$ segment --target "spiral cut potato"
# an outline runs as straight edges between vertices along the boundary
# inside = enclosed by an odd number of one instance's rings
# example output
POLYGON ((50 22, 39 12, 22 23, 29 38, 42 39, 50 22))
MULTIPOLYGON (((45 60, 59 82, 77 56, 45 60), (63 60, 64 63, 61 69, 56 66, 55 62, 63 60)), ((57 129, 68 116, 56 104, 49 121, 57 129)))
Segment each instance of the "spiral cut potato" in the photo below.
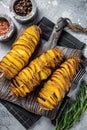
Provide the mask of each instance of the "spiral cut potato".
POLYGON ((36 46, 37 46, 38 42, 40 38, 40 35, 41 31, 39 27, 35 25, 31 26, 24 31, 24 32, 13 45, 11 50, 9 51, 5 57, 3 57, 2 61, 0 63, 0 72, 3 72, 4 76, 9 79, 12 79, 17 73, 18 75, 18 73, 29 61, 29 59, 34 51, 36 46))
POLYGON ((52 72, 54 68, 60 64, 63 59, 63 55, 62 55, 61 51, 55 48, 54 49, 48 50, 48 51, 44 53, 40 56, 32 61, 29 65, 20 72, 19 72, 18 76, 15 77, 12 82, 10 88, 14 94, 18 97, 20 96, 25 97, 27 93, 29 93, 35 89, 41 82, 42 81, 48 78, 52 72))
POLYGON ((79 67, 80 59, 73 57, 71 58, 68 59, 68 60, 61 64, 60 68, 55 71, 51 77, 44 85, 42 89, 41 89, 37 98, 37 100, 39 103, 42 109, 49 110, 53 109, 61 100, 65 95, 65 93, 69 90, 71 82, 73 79, 79 67))

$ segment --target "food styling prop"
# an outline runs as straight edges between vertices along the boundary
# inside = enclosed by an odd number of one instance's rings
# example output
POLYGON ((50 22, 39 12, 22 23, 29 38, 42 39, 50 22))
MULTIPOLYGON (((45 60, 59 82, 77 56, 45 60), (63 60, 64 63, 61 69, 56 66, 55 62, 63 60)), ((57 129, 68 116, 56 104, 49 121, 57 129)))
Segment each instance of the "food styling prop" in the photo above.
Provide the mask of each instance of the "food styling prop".
POLYGON ((7 41, 11 39, 15 31, 15 26, 13 22, 9 16, 4 14, 0 14, 0 41, 5 42, 3 41, 7 41))
POLYGON ((37 16, 37 6, 35 0, 12 0, 10 6, 10 10, 13 16, 18 22, 23 23, 23 24, 28 23, 34 20, 37 16))

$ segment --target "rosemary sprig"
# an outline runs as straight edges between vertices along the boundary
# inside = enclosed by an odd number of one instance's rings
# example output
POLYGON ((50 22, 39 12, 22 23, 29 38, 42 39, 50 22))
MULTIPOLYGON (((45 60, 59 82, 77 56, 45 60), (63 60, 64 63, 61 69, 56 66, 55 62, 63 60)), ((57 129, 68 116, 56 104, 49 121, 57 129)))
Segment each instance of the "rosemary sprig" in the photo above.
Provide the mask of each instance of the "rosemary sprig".
POLYGON ((70 102, 67 106, 65 112, 63 112, 61 118, 60 119, 56 119, 56 126, 55 130, 68 130, 79 120, 81 115, 86 111, 87 107, 87 83, 84 81, 81 86, 80 89, 80 90, 77 95, 75 100, 74 101, 70 101, 70 102))

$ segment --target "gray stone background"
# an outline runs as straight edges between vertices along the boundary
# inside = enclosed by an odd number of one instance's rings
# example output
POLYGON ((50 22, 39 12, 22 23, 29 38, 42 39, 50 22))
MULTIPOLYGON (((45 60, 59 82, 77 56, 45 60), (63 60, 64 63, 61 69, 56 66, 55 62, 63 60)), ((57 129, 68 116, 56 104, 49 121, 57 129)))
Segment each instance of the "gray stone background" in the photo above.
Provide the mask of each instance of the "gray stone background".
MULTIPOLYGON (((41 19, 44 16, 48 18, 54 22, 56 22, 58 18, 62 16, 63 17, 67 17, 71 19, 72 21, 80 24, 85 27, 87 27, 87 0, 36 0, 37 5, 39 10, 39 18, 37 19, 41 19)), ((0 104, 0 130, 25 130, 25 128, 10 114, 2 104, 0 104)), ((51 124, 50 120, 44 117, 42 117, 37 123, 32 126, 29 130, 54 130, 54 126, 51 124)), ((70 130, 87 130, 87 110, 82 116, 79 122, 75 123, 77 124, 70 130)), ((0 0, 0 12, 2 12, 6 14, 8 13, 9 16, 12 17, 13 21, 15 21, 13 17, 11 15, 9 9, 9 5, 11 0, 0 0)), ((0 47, 0 61, 4 55, 8 52, 11 47, 11 45, 9 44, 2 44, 1 42, 0 47)), ((68 31, 74 36, 76 37, 87 45, 87 39, 87 34, 78 34, 74 33, 69 30, 66 31, 68 31)), ((22 26, 18 23, 16 21, 16 25, 18 29, 22 28, 22 26)), ((86 45, 86 49, 84 50, 84 54, 87 58, 87 47, 86 45)), ((87 75, 84 77, 87 82, 87 75)))

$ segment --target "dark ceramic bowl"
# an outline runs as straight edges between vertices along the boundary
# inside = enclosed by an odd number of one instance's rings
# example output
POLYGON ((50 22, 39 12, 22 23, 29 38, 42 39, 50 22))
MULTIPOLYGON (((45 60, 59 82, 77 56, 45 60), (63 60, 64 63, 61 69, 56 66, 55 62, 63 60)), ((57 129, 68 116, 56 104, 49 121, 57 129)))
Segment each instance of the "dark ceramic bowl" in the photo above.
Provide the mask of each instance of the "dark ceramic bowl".
POLYGON ((33 20, 34 20, 34 19, 37 14, 37 6, 35 1, 34 0, 30 0, 32 4, 32 9, 30 13, 28 14, 30 15, 22 16, 21 16, 17 14, 16 13, 14 9, 14 6, 16 2, 17 1, 19 0, 12 0, 10 6, 10 10, 12 14, 17 21, 21 23, 27 23, 33 20))
POLYGON ((0 37, 0 41, 6 41, 10 40, 10 39, 13 35, 15 30, 15 26, 13 22, 9 16, 4 14, 0 14, 0 18, 6 19, 8 22, 10 26, 9 27, 9 31, 5 34, 1 36, 0 37))

